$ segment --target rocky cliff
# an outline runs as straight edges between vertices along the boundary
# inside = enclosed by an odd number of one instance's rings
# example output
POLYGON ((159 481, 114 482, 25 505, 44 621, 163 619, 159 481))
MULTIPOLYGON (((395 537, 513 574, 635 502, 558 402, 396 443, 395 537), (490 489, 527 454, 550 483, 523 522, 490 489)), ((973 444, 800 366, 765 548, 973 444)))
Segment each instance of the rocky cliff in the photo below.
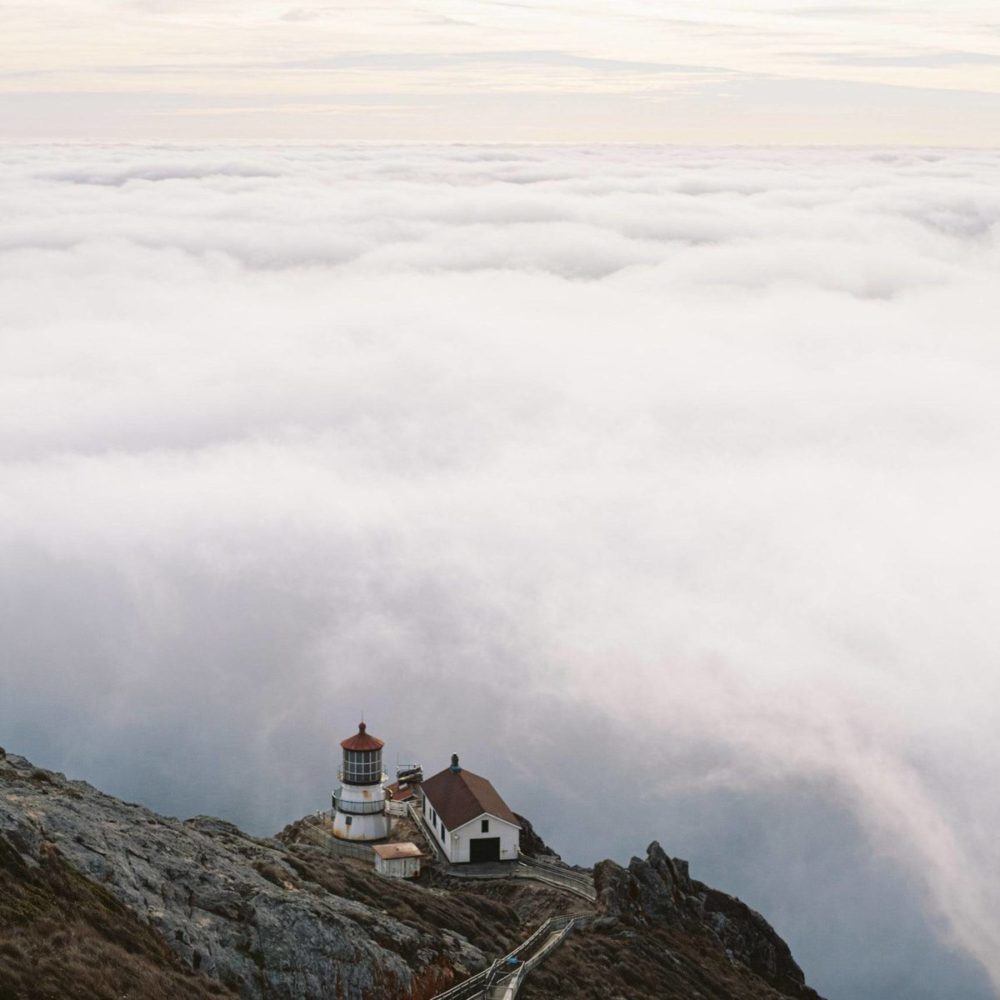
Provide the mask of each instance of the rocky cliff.
POLYGON ((599 1000, 694 1000, 742 1000, 821 999, 808 986, 788 947, 766 920, 743 902, 690 878, 687 861, 670 858, 655 841, 649 848, 645 859, 633 858, 627 869, 607 860, 595 867, 600 917, 568 939, 564 946, 529 979, 521 1000, 563 997, 599 1000))
MULTIPOLYGON (((201 816, 181 823, 0 751, 0 1000, 71 997, 131 998, 220 997, 362 1000, 424 1000, 484 966, 524 938, 547 916, 579 909, 582 901, 548 885, 519 880, 465 881, 431 869, 415 884, 381 879, 366 862, 340 859, 329 852, 322 830, 308 820, 293 824, 274 839, 252 838, 229 823, 201 816)), ((689 878, 686 867, 653 845, 646 860, 634 859, 627 870, 605 861, 594 872, 598 901, 592 926, 571 935, 557 953, 530 976, 523 998, 615 997, 814 998, 786 946, 763 918, 738 902, 689 878)), ((554 857, 532 830, 527 847, 539 855, 554 857)))

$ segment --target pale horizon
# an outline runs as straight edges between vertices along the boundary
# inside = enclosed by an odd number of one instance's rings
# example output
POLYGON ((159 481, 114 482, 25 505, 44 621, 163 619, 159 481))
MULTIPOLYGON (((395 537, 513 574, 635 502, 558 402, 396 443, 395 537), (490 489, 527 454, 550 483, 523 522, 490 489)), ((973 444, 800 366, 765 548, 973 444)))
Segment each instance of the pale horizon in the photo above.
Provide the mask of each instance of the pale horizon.
POLYGON ((889 2, 870 9, 853 4, 742 0, 708 8, 704 4, 590 0, 529 5, 481 0, 439 0, 378 6, 363 3, 87 2, 7 9, 0 53, 0 139, 17 140, 396 142, 727 145, 886 145, 993 148, 1000 126, 1000 18, 986 4, 889 2))

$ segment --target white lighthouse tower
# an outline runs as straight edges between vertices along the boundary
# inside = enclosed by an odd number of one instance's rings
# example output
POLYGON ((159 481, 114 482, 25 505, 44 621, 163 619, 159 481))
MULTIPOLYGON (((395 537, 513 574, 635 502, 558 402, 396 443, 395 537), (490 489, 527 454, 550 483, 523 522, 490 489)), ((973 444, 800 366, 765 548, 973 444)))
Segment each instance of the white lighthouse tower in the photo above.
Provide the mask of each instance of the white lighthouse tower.
POLYGON ((361 721, 357 734, 342 741, 343 761, 338 776, 343 784, 333 794, 334 820, 334 835, 340 839, 356 841, 371 841, 388 837, 390 830, 390 818, 385 810, 384 774, 382 763, 383 741, 367 733, 365 723, 361 721))

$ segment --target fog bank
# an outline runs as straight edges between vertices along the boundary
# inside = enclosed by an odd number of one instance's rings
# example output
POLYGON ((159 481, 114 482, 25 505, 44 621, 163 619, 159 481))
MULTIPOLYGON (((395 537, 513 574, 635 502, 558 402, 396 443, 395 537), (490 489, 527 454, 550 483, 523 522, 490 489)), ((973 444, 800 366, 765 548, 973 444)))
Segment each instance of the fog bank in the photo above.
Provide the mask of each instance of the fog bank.
POLYGON ((0 174, 0 630, 0 743, 165 812, 217 812, 263 833, 327 802, 338 742, 364 714, 395 756, 436 769, 457 749, 575 861, 640 852, 653 835, 721 888, 744 892, 788 936, 812 983, 833 999, 991 995, 973 961, 1000 987, 998 688, 991 624, 997 604, 1000 397, 999 154, 983 152, 787 151, 469 147, 91 147, 7 147, 0 174))

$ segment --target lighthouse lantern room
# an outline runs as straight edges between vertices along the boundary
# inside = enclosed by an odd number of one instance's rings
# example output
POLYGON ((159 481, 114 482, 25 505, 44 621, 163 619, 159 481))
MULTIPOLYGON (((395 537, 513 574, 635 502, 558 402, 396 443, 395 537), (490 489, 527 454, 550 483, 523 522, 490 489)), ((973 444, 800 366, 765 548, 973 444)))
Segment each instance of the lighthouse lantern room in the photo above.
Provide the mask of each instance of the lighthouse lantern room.
POLYGON ((383 741, 366 732, 366 724, 362 720, 356 734, 342 741, 343 759, 338 776, 342 783, 333 794, 334 835, 341 839, 356 841, 372 841, 388 837, 390 830, 390 816, 386 813, 384 783, 386 776, 383 770, 382 759, 383 741))

